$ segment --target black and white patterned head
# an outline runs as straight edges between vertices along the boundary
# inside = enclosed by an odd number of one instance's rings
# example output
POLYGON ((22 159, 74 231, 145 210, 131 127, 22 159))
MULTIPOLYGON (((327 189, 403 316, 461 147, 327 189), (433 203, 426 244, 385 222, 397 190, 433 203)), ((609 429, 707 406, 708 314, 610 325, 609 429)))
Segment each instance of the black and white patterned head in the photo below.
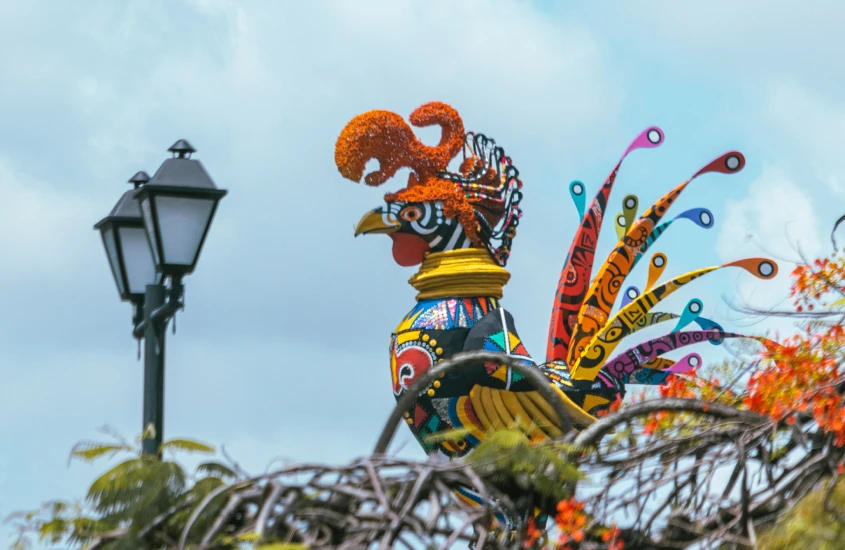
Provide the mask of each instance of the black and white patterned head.
POLYGON ((356 227, 355 235, 372 234, 380 233, 389 235, 393 241, 393 257, 398 264, 406 267, 421 264, 428 252, 439 252, 463 248, 472 248, 472 243, 465 233, 463 227, 455 217, 445 217, 442 201, 418 202, 391 201, 365 215, 356 227))

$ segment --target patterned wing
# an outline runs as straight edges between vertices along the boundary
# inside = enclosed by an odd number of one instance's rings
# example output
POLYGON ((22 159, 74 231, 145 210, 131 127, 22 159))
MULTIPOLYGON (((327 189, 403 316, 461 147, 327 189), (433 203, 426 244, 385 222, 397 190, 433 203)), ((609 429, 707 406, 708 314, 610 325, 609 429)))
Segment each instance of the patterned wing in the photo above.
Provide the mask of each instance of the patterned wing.
MULTIPOLYGON (((535 442, 562 435, 561 426, 550 404, 538 394, 530 383, 505 365, 492 362, 485 362, 470 373, 468 382, 474 384, 468 396, 455 400, 454 413, 450 420, 467 428, 476 439, 481 439, 485 430, 521 425, 535 442), (483 428, 474 433, 477 427, 483 428)), ((522 357, 534 364, 517 333, 511 314, 501 307, 487 315, 474 325, 466 339, 464 351, 480 350, 505 353, 511 356, 522 357)), ((569 413, 571 422, 578 427, 588 425, 595 419, 583 411, 576 401, 580 396, 567 394, 555 386, 569 413)))

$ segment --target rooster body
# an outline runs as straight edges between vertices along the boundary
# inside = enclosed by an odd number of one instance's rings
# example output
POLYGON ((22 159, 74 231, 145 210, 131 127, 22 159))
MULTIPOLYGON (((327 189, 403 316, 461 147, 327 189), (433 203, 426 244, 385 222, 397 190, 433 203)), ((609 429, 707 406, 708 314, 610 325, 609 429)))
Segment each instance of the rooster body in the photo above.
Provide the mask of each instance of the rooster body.
MULTIPOLYGON (((747 259, 688 273, 656 285, 667 258, 656 253, 649 263, 649 280, 643 292, 631 286, 622 293, 623 281, 653 243, 675 219, 687 218, 705 229, 713 224, 712 214, 706 209, 693 209, 662 223, 662 216, 693 178, 709 172, 736 173, 745 164, 741 153, 724 154, 658 200, 636 220, 636 197, 626 196, 616 225, 620 240, 592 278, 596 244, 621 159, 587 208, 583 201, 583 183, 569 188, 582 216, 563 268, 554 301, 545 362, 536 362, 524 347, 511 315, 501 304, 503 288, 511 275, 504 269, 521 215, 522 184, 510 158, 493 141, 480 134, 465 133, 461 119, 450 106, 434 102, 416 109, 409 119, 417 126, 439 124, 444 130, 439 146, 422 145, 400 116, 382 110, 356 116, 342 132, 336 147, 336 163, 343 176, 360 182, 367 161, 378 159, 380 168, 363 179, 370 186, 382 185, 401 167, 412 168, 407 187, 385 197, 385 205, 366 214, 357 225, 355 235, 386 234, 393 240, 393 259, 401 266, 421 266, 409 282, 419 291, 416 304, 394 330, 389 344, 392 390, 397 399, 439 361, 466 351, 494 351, 523 359, 545 374, 570 416, 569 423, 577 429, 589 424, 624 395, 626 383, 660 384, 670 372, 685 372, 701 363, 695 352, 675 362, 661 355, 697 342, 721 343, 725 338, 742 337, 701 316, 701 300, 691 300, 681 315, 650 311, 664 298, 689 282, 721 267, 738 266, 764 280, 776 276, 776 264, 765 258, 747 259), (677 321, 674 331, 612 356, 621 340, 641 329, 670 320, 677 321), (449 164, 462 150, 465 156, 457 172, 448 171, 449 164), (619 293, 623 294, 620 310, 611 314, 619 293), (680 331, 694 321, 702 330, 680 331)), ((519 425, 534 442, 562 436, 562 423, 527 380, 504 365, 487 362, 446 374, 423 391, 404 418, 426 452, 438 451, 450 458, 465 456, 481 442, 489 429, 519 425), (460 440, 430 437, 460 429, 460 440)), ((642 133, 625 152, 659 146, 664 133, 653 126, 642 133)))
MULTIPOLYGON (((500 303, 501 288, 510 275, 492 260, 487 250, 473 247, 456 219, 442 217, 442 205, 437 203, 406 203, 397 201, 375 210, 363 218, 356 229, 356 234, 385 232, 389 227, 394 241, 394 258, 401 264, 421 263, 411 256, 415 250, 424 251, 421 270, 410 282, 421 290, 418 301, 392 333, 390 343, 390 368, 393 392, 397 400, 423 374, 439 361, 461 352, 483 350, 503 353, 535 363, 521 341, 512 316, 500 303), (448 279, 444 288, 436 288, 437 277, 448 279), (433 285, 435 294, 448 294, 442 297, 427 298, 433 285), (448 269, 451 264, 463 272, 453 273, 448 269), (457 283, 454 291, 449 283, 457 283)), ((426 453, 436 449, 450 458, 464 456, 480 443, 486 430, 512 424, 517 417, 533 422, 531 437, 538 440, 561 434, 559 423, 550 407, 520 375, 503 365, 490 363, 474 365, 459 372, 449 373, 426 389, 419 397, 412 410, 405 412, 406 422, 426 453), (460 439, 432 442, 431 435, 461 428, 467 434, 460 439)), ((583 423, 591 418, 580 409, 587 394, 583 392, 571 392, 571 414, 583 423)), ((624 391, 620 384, 609 393, 624 391)))

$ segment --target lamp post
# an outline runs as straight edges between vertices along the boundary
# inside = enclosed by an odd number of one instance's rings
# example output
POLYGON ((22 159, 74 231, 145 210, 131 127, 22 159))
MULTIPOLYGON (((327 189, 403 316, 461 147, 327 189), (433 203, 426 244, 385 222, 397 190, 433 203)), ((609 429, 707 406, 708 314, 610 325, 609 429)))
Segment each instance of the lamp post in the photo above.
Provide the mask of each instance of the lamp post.
POLYGON ((216 187, 200 162, 190 156, 197 151, 185 140, 178 140, 169 150, 174 156, 164 161, 151 179, 143 170, 135 174, 129 181, 135 187, 123 195, 109 214, 93 227, 100 232, 120 298, 134 304, 133 337, 144 342, 143 454, 159 456, 163 439, 165 330, 168 323, 183 306, 183 277, 194 271, 219 202, 228 192, 216 187))

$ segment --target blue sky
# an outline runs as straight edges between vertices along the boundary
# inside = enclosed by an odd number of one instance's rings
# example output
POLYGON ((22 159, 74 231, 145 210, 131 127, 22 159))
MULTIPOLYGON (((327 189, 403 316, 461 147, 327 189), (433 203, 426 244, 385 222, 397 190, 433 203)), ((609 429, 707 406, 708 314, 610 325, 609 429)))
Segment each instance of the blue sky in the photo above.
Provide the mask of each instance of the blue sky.
MULTIPOLYGON (((525 215, 515 242, 505 300, 530 351, 541 358, 555 285, 576 221, 567 183, 580 178, 593 194, 631 139, 652 123, 663 127, 667 142, 657 150, 635 152, 626 162, 611 200, 614 214, 626 193, 635 192, 644 206, 725 151, 739 149, 749 161, 741 175, 703 177, 687 190, 673 212, 704 206, 713 210, 717 226, 709 231, 681 223, 661 238, 658 249, 670 257, 664 278, 716 263, 769 253, 795 260, 794 243, 811 255, 829 251, 829 228, 842 211, 845 180, 839 161, 845 149, 845 40, 837 23, 845 19, 845 5, 838 2, 731 1, 582 3, 565 9, 563 3, 506 0, 307 2, 200 0, 78 1, 7 2, 0 5, 0 125, 0 474, 0 516, 50 498, 78 496, 103 466, 67 465, 67 453, 75 441, 100 437, 94 430, 106 423, 129 437, 140 431, 142 369, 130 331, 131 307, 119 302, 94 223, 109 211, 136 170, 155 171, 176 139, 187 138, 218 185, 230 190, 217 215, 196 273, 187 279, 187 307, 167 345, 166 437, 193 436, 228 449, 247 469, 258 471, 274 458, 342 461, 369 451, 392 404, 386 352, 390 332, 414 302, 408 271, 393 264, 387 238, 352 238, 352 227, 365 210, 379 205, 384 189, 366 189, 339 177, 332 158, 336 136, 351 117, 369 109, 389 109, 405 116, 427 100, 447 101, 460 112, 467 127, 494 137, 513 158, 523 177, 525 215)), ((775 305, 785 296, 785 281, 764 284, 736 270, 716 273, 666 302, 674 310, 694 296, 705 301, 705 315, 737 330, 762 331, 726 308, 721 296, 745 296, 760 305, 775 305)), ((601 250, 610 248, 616 233, 606 226, 601 250)), ((629 281, 642 286, 646 267, 639 267, 629 281)), ((706 360, 722 357, 708 346, 698 350, 706 360)), ((413 441, 402 452, 419 455, 413 441)), ((0 527, 0 545, 10 533, 0 527)))

